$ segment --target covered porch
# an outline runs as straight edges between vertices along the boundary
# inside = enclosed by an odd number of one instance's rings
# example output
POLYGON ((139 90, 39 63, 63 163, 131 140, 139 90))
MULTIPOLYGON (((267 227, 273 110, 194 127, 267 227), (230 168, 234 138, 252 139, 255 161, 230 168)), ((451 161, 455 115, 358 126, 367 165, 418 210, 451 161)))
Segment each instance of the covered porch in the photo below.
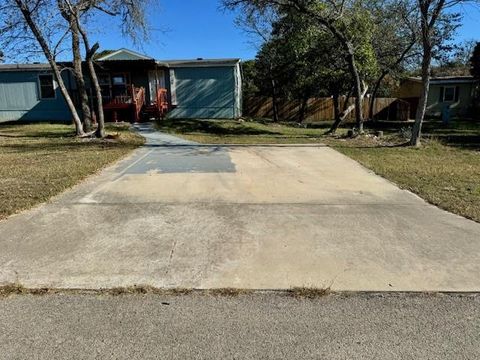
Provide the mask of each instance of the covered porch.
MULTIPOLYGON (((139 122, 145 119, 156 118, 162 118, 169 109, 169 99, 166 86, 167 80, 167 69, 163 66, 159 66, 156 61, 152 59, 145 60, 118 60, 112 61, 108 60, 96 62, 96 71, 102 94, 102 102, 106 121, 116 121, 139 122)), ((96 97, 90 95, 92 109, 96 109, 96 97)), ((93 88, 90 83, 90 94, 95 94, 93 88)))

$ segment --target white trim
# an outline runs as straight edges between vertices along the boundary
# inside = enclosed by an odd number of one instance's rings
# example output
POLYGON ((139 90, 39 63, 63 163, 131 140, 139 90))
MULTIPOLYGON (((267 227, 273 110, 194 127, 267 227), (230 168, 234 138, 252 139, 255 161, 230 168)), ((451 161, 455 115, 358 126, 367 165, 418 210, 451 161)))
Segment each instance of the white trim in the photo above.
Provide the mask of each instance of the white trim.
POLYGON ((153 70, 148 70, 147 76, 148 76, 149 87, 150 103, 153 104, 156 100, 157 87, 158 88, 166 88, 165 81, 165 71, 162 69, 157 69, 153 70))
POLYGON ((176 81, 174 68, 169 70, 170 84, 170 89, 171 105, 175 106, 178 105, 176 89, 176 81))
MULTIPOLYGON (((479 82, 471 76, 459 76, 457 77, 431 77, 430 80, 430 85, 434 85, 455 84, 462 84, 473 83, 479 82)), ((405 80, 413 81, 418 83, 422 82, 421 78, 415 77, 410 77, 405 80)))
POLYGON ((41 73, 37 74, 38 96, 38 100, 45 100, 47 101, 52 100, 56 100, 57 98, 57 83, 53 74, 49 73, 41 73), (50 76, 52 77, 52 81, 54 96, 52 97, 42 97, 41 85, 40 80, 40 76, 50 76))
POLYGON ((98 61, 102 61, 107 60, 113 56, 123 52, 137 57, 141 59, 148 60, 153 60, 153 58, 147 56, 128 49, 122 48, 111 53, 97 59, 95 60, 98 61))
POLYGON ((240 64, 239 62, 234 69, 235 82, 235 86, 234 117, 239 119, 242 115, 242 105, 243 101, 242 96, 242 76, 240 64))
POLYGON ((457 87, 455 86, 444 86, 443 91, 442 102, 446 102, 451 103, 455 102, 456 97, 457 93, 457 87), (447 88, 448 89, 453 89, 453 96, 451 100, 447 100, 445 97, 447 88))
POLYGON ((234 67, 238 65, 241 61, 241 60, 237 58, 232 59, 213 59, 191 60, 158 60, 156 65, 174 68, 184 68, 189 67, 187 68, 198 67, 234 67))

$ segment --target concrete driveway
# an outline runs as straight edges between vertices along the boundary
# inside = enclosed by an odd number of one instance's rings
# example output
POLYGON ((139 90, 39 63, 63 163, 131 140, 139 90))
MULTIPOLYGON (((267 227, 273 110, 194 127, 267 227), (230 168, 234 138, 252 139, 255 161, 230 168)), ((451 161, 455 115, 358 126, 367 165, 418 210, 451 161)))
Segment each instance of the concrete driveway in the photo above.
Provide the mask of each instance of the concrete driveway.
POLYGON ((409 291, 480 291, 480 224, 440 210, 368 171, 352 160, 325 146, 201 146, 143 128, 142 132, 149 139, 146 146, 134 152, 131 156, 44 205, 0 223, 0 282, 15 281, 29 287, 96 288, 143 284, 165 287, 281 289, 296 286, 330 287, 334 290, 409 291))

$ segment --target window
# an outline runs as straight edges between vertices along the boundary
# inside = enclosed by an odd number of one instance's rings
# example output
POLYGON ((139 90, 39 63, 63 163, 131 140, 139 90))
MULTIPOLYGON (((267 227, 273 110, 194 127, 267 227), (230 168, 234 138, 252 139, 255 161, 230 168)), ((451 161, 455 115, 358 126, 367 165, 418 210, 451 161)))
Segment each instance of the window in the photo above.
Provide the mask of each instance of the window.
POLYGON ((55 97, 55 85, 53 75, 47 74, 45 75, 39 75, 38 79, 39 79, 40 98, 43 99, 54 99, 55 97))
POLYGON ((444 90, 443 102, 451 102, 455 100, 456 87, 445 87, 444 90))
POLYGON ((455 103, 459 102, 460 98, 461 89, 460 86, 440 86, 439 97, 438 102, 440 103, 445 102, 449 103, 455 102, 455 103))
POLYGON ((127 83, 125 75, 121 74, 123 75, 116 75, 112 77, 112 81, 114 85, 125 85, 127 83))

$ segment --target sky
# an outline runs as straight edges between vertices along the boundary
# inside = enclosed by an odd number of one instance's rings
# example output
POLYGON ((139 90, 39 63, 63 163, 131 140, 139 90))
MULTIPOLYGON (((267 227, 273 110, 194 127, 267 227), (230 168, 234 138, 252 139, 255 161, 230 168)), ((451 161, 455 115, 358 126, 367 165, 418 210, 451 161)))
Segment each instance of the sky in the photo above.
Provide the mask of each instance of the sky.
POLYGON ((219 0, 160 0, 158 8, 150 10, 148 18, 153 29, 150 33, 151 40, 141 46, 136 46, 126 39, 110 31, 101 31, 96 37, 103 49, 117 49, 123 47, 135 50, 158 59, 189 59, 201 57, 206 58, 236 58, 249 59, 255 56, 256 50, 249 43, 248 37, 241 29, 237 28, 234 22, 236 16, 234 12, 222 9, 219 0))
MULTIPOLYGON (((234 22, 236 14, 230 11, 222 9, 219 0, 160 0, 158 7, 150 10, 148 17, 153 28, 150 42, 137 47, 113 31, 101 32, 96 36, 103 49, 117 49, 123 47, 135 50, 158 59, 188 59, 201 57, 206 58, 234 58, 249 59, 254 58, 256 50, 249 42, 249 38, 241 29, 237 28, 234 22)), ((480 7, 467 6, 458 10, 464 14, 463 25, 459 30, 457 38, 459 41, 472 39, 480 41, 480 7)), ((108 29, 114 29, 117 27, 113 24, 108 29)))
POLYGON ((462 24, 463 23, 462 27, 458 31, 458 38, 462 40, 473 40, 480 41, 480 7, 469 4, 471 5, 464 6, 458 9, 462 14, 463 16, 462 24))
MULTIPOLYGON (((151 28, 149 32, 150 41, 136 44, 121 35, 118 20, 106 15, 97 19, 91 33, 91 43, 98 41, 101 49, 118 49, 123 47, 134 50, 160 60, 207 58, 239 58, 243 60, 253 59, 257 51, 251 43, 251 38, 235 25, 236 13, 221 8, 221 0, 154 0, 158 5, 147 10, 148 18, 151 28)), ((476 7, 471 5, 457 9, 464 14, 463 25, 458 31, 457 40, 475 40, 480 41, 480 6, 476 7)), ((58 60, 70 60, 69 52, 64 52, 58 60)))

